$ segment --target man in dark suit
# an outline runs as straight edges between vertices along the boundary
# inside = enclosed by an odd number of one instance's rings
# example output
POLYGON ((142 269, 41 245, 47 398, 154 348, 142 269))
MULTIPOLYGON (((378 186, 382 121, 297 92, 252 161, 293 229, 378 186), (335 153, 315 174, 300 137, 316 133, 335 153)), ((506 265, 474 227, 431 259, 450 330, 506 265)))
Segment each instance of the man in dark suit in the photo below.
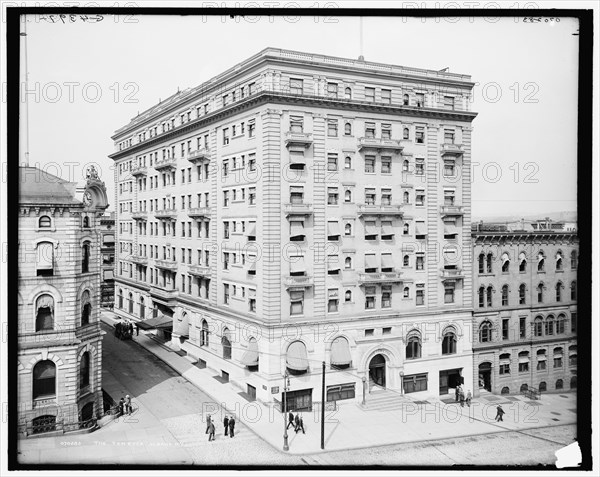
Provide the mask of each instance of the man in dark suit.
POLYGON ((290 410, 288 417, 289 417, 289 421, 287 426, 286 428, 287 430, 290 426, 294 427, 294 415, 290 410))
POLYGON ((229 434, 230 438, 233 438, 234 436, 235 421, 234 416, 231 416, 229 420, 229 434))
POLYGON ((226 437, 228 435, 229 423, 230 421, 227 415, 225 415, 223 423, 224 427, 225 435, 226 437))

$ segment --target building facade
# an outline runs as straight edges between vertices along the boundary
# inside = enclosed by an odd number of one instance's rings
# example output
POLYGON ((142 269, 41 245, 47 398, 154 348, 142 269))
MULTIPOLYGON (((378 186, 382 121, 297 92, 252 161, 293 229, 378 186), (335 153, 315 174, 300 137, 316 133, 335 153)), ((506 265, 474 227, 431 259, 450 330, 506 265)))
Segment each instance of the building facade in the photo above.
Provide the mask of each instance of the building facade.
POLYGON ((364 388, 384 387, 417 396, 446 394, 460 382, 472 382, 471 320, 472 316, 472 274, 470 258, 459 251, 471 248, 471 123, 476 115, 468 109, 473 84, 469 76, 268 48, 198 87, 182 91, 136 117, 113 135, 116 191, 116 312, 128 318, 141 321, 160 314, 172 317, 173 329, 165 338, 254 398, 267 402, 281 399, 284 374, 290 373, 290 407, 304 410, 321 397, 321 362, 327 363, 327 399, 358 399, 364 388))
POLYGON ((541 227, 539 222, 508 225, 477 224, 473 231, 474 257, 474 324, 473 328, 474 386, 476 396, 482 390, 500 394, 515 394, 527 389, 545 392, 575 389, 577 384, 577 289, 578 239, 576 231, 564 231, 564 223, 541 227))
POLYGON ((97 230, 97 221, 107 207, 105 186, 91 169, 82 201, 77 199, 76 185, 33 167, 20 167, 19 223, 18 372, 19 432, 24 436, 48 432, 68 432, 93 423, 93 418, 102 413, 102 334, 99 321, 100 291, 100 236, 97 230))
POLYGON ((98 219, 101 237, 101 255, 102 259, 101 266, 101 307, 113 308, 114 304, 114 274, 115 252, 115 235, 114 231, 115 221, 115 216, 114 211, 103 215, 98 219))

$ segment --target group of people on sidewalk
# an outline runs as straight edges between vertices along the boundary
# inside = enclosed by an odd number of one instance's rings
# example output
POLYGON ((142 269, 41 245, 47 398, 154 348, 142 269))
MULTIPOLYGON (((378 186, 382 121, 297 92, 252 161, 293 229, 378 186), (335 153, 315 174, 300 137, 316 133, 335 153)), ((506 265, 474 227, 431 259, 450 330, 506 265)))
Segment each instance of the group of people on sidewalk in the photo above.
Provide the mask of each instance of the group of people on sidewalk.
POLYGON ((294 414, 290 411, 288 416, 289 420, 287 425, 286 430, 291 426, 292 426, 297 434, 299 430, 302 430, 303 434, 305 434, 305 430, 302 415, 298 412, 294 417, 294 414))
POLYGON ((126 414, 131 415, 133 411, 132 406, 131 398, 128 394, 124 397, 126 398, 122 397, 117 405, 117 417, 122 416, 120 415, 126 414))
MULTIPOLYGON (((223 422, 224 428, 224 435, 233 438, 235 434, 235 426, 236 422, 233 415, 225 415, 223 422)), ((215 431, 216 433, 215 425, 210 414, 207 417, 207 426, 205 433, 209 435, 208 441, 215 441, 215 431)))
POLYGON ((470 407, 472 398, 472 394, 470 389, 467 392, 465 396, 465 394, 462 385, 459 384, 455 389, 455 398, 456 402, 460 402, 461 407, 464 407, 465 403, 466 403, 468 407, 470 407))

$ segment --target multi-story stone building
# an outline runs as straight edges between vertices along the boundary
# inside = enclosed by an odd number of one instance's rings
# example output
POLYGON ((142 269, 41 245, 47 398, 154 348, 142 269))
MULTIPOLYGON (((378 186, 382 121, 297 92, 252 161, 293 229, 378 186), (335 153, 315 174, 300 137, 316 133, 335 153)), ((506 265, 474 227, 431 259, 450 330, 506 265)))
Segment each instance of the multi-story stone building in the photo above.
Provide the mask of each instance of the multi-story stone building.
POLYGON ((544 392, 576 388, 577 377, 577 284, 578 238, 575 231, 563 231, 564 224, 547 223, 543 226, 538 221, 531 223, 524 222, 507 225, 479 224, 473 227, 474 259, 474 316, 473 341, 475 389, 477 394, 481 389, 501 394, 515 394, 527 389, 544 392))
POLYGON ((111 308, 114 306, 114 283, 115 243, 115 234, 114 230, 115 222, 115 216, 114 211, 103 215, 98 219, 101 237, 101 255, 102 259, 101 272, 101 306, 111 308))
POLYGON ((76 185, 33 167, 20 167, 19 224, 18 367, 19 430, 24 435, 55 431, 64 432, 77 429, 102 412, 102 333, 100 328, 98 311, 100 303, 100 237, 96 228, 98 219, 107 207, 105 188, 92 169, 89 176, 82 201, 76 198, 76 185))
POLYGON ((461 381, 473 381, 470 330, 472 314, 472 275, 470 259, 459 251, 471 248, 471 123, 476 115, 468 109, 473 84, 469 76, 268 48, 199 86, 178 93, 137 116, 114 134, 117 230, 116 311, 137 321, 159 313, 173 318, 171 345, 181 348, 252 396, 264 401, 280 400, 284 373, 291 373, 289 398, 292 408, 306 408, 321 395, 321 362, 327 362, 327 399, 359 398, 366 383, 418 395, 445 394, 461 381))

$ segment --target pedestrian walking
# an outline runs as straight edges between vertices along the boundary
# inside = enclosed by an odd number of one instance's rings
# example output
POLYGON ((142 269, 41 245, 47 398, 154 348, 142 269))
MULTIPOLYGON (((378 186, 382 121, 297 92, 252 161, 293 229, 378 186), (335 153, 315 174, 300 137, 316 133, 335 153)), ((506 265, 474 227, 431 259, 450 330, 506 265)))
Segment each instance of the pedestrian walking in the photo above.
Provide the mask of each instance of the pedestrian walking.
POLYGON ((125 412, 129 415, 133 414, 132 413, 132 408, 131 399, 129 395, 126 395, 125 402, 125 412))
POLYGON ((230 421, 227 415, 225 415, 223 423, 224 427, 224 435, 226 436, 228 435, 229 423, 230 421))
POLYGON ((118 404, 118 406, 117 413, 118 411, 117 417, 121 416, 124 412, 124 408, 125 400, 122 396, 118 404))
POLYGON ((130 336, 133 336, 133 325, 130 321, 129 323, 129 332, 130 336))
POLYGON ((302 431, 304 435, 305 434, 305 430, 303 422, 303 418, 302 415, 300 415, 299 420, 299 427, 302 431))
POLYGON ((230 438, 233 438, 234 436, 235 421, 234 416, 231 416, 229 420, 229 434, 230 438))
POLYGON ((300 425, 300 420, 299 413, 297 413, 295 417, 295 422, 294 429, 296 433, 298 432, 300 425))
POLYGON ((209 441, 214 441, 215 439, 215 428, 214 424, 211 419, 208 427, 209 433, 209 441))
POLYGON ((465 401, 465 395, 462 389, 460 389, 459 394, 459 398, 461 407, 464 407, 465 401))
POLYGON ((139 336, 139 326, 136 322, 136 336, 139 336))
POLYGON ((470 407, 472 398, 472 395, 471 390, 468 390, 467 392, 466 399, 466 403, 468 407, 470 407))
POLYGON ((290 426, 295 427, 294 424, 294 415, 290 410, 288 417, 289 417, 289 421, 287 426, 286 429, 287 430, 290 426))
POLYGON ((458 384, 455 389, 455 401, 457 402, 459 401, 459 397, 460 387, 458 384))
POLYGON ((495 419, 497 421, 503 421, 503 416, 505 413, 501 405, 498 405, 497 408, 497 413, 495 419))
POLYGON ((210 414, 208 414, 207 417, 207 425, 205 433, 208 434, 209 434, 211 422, 212 422, 212 419, 210 414))

